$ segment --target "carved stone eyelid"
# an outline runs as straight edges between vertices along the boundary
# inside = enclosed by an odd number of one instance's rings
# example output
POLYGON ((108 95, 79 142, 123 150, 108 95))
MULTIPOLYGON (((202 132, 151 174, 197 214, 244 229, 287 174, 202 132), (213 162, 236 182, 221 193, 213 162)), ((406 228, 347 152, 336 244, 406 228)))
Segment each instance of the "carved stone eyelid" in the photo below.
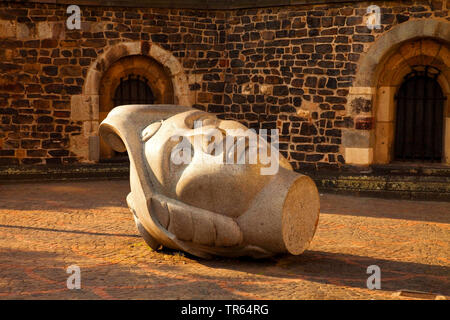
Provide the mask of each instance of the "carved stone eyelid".
POLYGON ((145 128, 142 132, 142 141, 145 142, 149 140, 159 129, 161 126, 163 122, 163 120, 161 120, 161 121, 153 123, 145 128))
POLYGON ((194 122, 197 121, 201 121, 203 122, 205 120, 213 121, 217 121, 213 115, 205 113, 206 112, 200 111, 196 111, 186 117, 185 122, 185 124, 188 128, 193 129, 194 129, 194 122))

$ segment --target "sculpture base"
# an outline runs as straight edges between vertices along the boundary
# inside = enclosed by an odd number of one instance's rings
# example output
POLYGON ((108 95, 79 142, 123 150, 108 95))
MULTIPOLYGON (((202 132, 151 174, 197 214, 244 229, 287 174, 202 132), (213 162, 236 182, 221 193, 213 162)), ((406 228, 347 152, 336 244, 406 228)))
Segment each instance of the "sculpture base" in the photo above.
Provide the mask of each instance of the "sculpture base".
POLYGON ((312 179, 306 176, 300 176, 291 186, 284 202, 282 218, 282 233, 283 241, 289 253, 296 255, 300 254, 307 248, 313 237, 317 227, 319 219, 320 201, 318 192, 315 184, 312 179))

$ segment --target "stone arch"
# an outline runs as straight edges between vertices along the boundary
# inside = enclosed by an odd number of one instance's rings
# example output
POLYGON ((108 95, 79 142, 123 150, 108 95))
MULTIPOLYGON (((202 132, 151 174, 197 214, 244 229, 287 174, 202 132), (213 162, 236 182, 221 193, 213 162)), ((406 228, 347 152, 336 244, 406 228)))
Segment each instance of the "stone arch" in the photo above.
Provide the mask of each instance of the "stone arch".
MULTIPOLYGON (((391 162, 393 153, 395 105, 395 95, 405 75, 411 71, 411 66, 415 64, 424 64, 436 67, 442 72, 438 80, 446 95, 450 98, 450 51, 449 47, 450 31, 450 23, 444 21, 430 20, 415 20, 398 25, 378 39, 369 49, 360 62, 358 70, 348 97, 347 111, 355 118, 356 128, 343 132, 343 142, 347 164, 368 165, 373 163, 386 164, 391 162), (367 130, 358 130, 358 124, 360 119, 367 122, 367 130), (368 107, 361 113, 355 111, 355 107, 362 104, 368 107)), ((450 142, 449 99, 447 99, 444 120, 445 136, 444 163, 450 163, 450 142)))
POLYGON ((437 80, 443 92, 448 97, 444 106, 444 120, 442 118, 444 130, 444 138, 443 163, 450 163, 450 127, 449 123, 450 79, 450 44, 435 39, 427 38, 422 39, 412 40, 402 44, 396 51, 388 55, 382 62, 377 73, 377 79, 373 110, 374 118, 374 163, 386 164, 392 162, 393 149, 395 130, 395 117, 396 105, 395 96, 403 82, 404 77, 412 71, 412 66, 419 65, 428 65, 440 70, 440 74, 437 80))
POLYGON ((121 59, 132 56, 138 56, 150 58, 160 65, 166 72, 171 81, 173 92, 173 103, 178 105, 191 106, 188 87, 188 82, 182 66, 178 60, 168 51, 151 42, 141 41, 137 42, 123 42, 105 48, 104 52, 98 56, 96 60, 90 65, 85 78, 82 94, 78 95, 72 96, 71 101, 72 121, 83 121, 83 134, 76 136, 71 141, 71 151, 81 157, 83 161, 98 161, 99 157, 99 145, 98 128, 100 119, 99 115, 100 101, 100 90, 101 82, 103 77, 110 67, 121 59))
MULTIPOLYGON (((116 90, 119 87, 121 79, 124 79, 131 75, 138 76, 147 80, 147 84, 153 95, 155 104, 174 104, 174 95, 173 84, 170 76, 163 66, 148 56, 142 55, 130 55, 121 58, 112 64, 103 74, 99 88, 99 122, 103 121, 111 110, 116 106, 113 100, 116 90)), ((115 153, 109 145, 100 138, 100 161, 114 157, 115 153)))
POLYGON ((440 39, 443 41, 449 41, 450 37, 450 23, 443 21, 427 19, 425 20, 413 20, 398 25, 383 35, 372 45, 364 56, 360 60, 357 74, 353 83, 353 87, 361 88, 362 87, 372 87, 376 84, 377 78, 376 76, 377 68, 382 61, 391 52, 407 41, 423 38, 431 38, 440 39))

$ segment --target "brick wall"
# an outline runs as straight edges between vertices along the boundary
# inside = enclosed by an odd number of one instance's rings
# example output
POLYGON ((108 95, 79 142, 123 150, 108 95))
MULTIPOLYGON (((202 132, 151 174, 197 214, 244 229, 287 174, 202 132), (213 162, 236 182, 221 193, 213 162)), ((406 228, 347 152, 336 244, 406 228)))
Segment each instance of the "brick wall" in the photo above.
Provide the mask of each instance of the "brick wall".
POLYGON ((410 20, 431 19, 449 20, 450 1, 387 1, 382 4, 381 29, 368 30, 364 16, 368 4, 364 2, 274 7, 257 9, 227 10, 204 10, 133 8, 82 6, 82 30, 69 30, 65 28, 66 6, 61 5, 7 2, 0 2, 0 165, 27 164, 60 164, 84 161, 70 146, 71 136, 82 135, 83 123, 71 119, 70 96, 82 93, 88 68, 107 47, 122 41, 139 41, 157 44, 170 52, 181 62, 188 79, 192 103, 195 108, 218 114, 221 118, 238 120, 250 128, 278 128, 280 132, 280 149, 296 169, 337 168, 345 162, 342 150, 342 130, 350 128, 358 130, 370 130, 371 104, 364 101, 353 106, 352 113, 347 110, 347 97, 361 57, 378 37, 396 25, 410 20))

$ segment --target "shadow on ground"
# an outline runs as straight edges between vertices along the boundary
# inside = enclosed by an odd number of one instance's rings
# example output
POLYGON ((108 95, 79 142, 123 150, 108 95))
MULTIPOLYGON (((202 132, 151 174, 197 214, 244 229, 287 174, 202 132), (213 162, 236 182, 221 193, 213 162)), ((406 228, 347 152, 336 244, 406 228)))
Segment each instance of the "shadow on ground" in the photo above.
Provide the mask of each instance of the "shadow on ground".
POLYGON ((270 259, 260 260, 241 259, 235 260, 228 259, 198 260, 198 262, 210 268, 225 269, 283 279, 303 279, 321 283, 347 286, 367 289, 367 280, 371 273, 367 275, 367 266, 376 265, 381 268, 381 290, 396 291, 403 289, 450 295, 450 288, 448 276, 450 272, 450 267, 406 262, 336 253, 313 251, 305 251, 301 256, 281 256, 270 259))
POLYGON ((408 220, 436 222, 441 223, 450 223, 450 202, 415 201, 371 198, 352 197, 340 195, 328 194, 321 195, 321 214, 335 214, 379 218, 384 218, 408 220))
POLYGON ((129 182, 125 180, 114 181, 70 181, 70 183, 53 182, 43 183, 20 183, 16 184, 0 185, 0 198, 1 208, 5 210, 21 210, 26 211, 35 210, 60 211, 66 209, 92 209, 104 207, 127 207, 126 201, 126 197, 130 190, 129 182), (104 189, 107 185, 107 190, 104 189))
MULTIPOLYGON (((207 298, 234 299, 243 299, 240 295, 225 290, 215 281, 210 281, 201 275, 194 277, 186 277, 181 270, 172 265, 164 265, 157 268, 157 272, 153 272, 155 268, 146 269, 144 265, 112 263, 106 261, 98 263, 85 261, 80 257, 73 255, 69 258, 60 253, 44 251, 37 251, 5 250, 0 249, 0 299, 155 299, 203 299, 207 298), (67 279, 72 275, 65 270, 71 265, 79 265, 81 273, 81 290, 68 290, 67 285, 67 279), (166 276, 170 273, 174 276, 166 276), (178 277, 175 273, 179 273, 178 277)), ((174 251, 172 254, 177 255, 174 251)))

